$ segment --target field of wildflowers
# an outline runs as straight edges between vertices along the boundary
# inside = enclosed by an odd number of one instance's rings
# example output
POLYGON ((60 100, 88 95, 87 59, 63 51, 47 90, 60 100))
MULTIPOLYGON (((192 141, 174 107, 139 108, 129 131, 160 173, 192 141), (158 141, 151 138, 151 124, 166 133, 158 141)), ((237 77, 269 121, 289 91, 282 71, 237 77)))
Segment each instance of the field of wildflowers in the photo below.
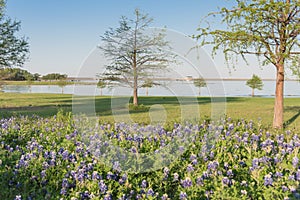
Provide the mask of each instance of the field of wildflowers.
MULTIPOLYGON (((13 117, 0 119, 0 199, 106 199, 160 199, 164 200, 171 199, 299 199, 300 165, 299 158, 300 138, 298 133, 287 130, 274 132, 266 130, 257 123, 243 120, 233 121, 229 118, 216 123, 207 121, 196 124, 174 124, 163 127, 159 125, 144 125, 119 123, 115 124, 99 124, 96 130, 88 130, 95 133, 90 137, 91 141, 87 143, 83 132, 69 113, 59 113, 53 117, 43 118, 37 116, 27 117, 13 117), (174 145, 180 152, 179 156, 167 165, 161 168, 140 173, 133 171, 121 169, 120 163, 114 161, 112 166, 106 165, 99 158, 106 153, 102 151, 94 153, 87 144, 92 143, 100 149, 111 143, 137 156, 147 152, 155 153, 171 145, 178 136, 193 133, 187 146, 174 145), (217 136, 213 142, 208 142, 211 133, 217 136)), ((149 160, 151 166, 155 166, 159 160, 149 160)), ((135 162, 129 159, 127 163, 128 168, 135 162)), ((110 154, 111 161, 118 154, 110 154)), ((138 167, 139 163, 134 164, 138 167)))

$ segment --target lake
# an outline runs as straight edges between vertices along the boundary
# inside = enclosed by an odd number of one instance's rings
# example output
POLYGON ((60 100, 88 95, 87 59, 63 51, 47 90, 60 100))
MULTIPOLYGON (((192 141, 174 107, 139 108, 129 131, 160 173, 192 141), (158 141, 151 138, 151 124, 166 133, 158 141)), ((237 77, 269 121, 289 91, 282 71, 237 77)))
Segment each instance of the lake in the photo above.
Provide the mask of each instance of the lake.
MULTIPOLYGON (((100 95, 101 93, 100 89, 96 87, 96 82, 95 85, 68 85, 64 87, 62 92, 62 88, 56 85, 34 85, 30 86, 18 85, 7 85, 3 86, 3 92, 10 93, 58 93, 82 95, 100 95)), ((201 96, 221 96, 242 97, 246 97, 251 95, 251 89, 246 85, 246 81, 227 81, 207 81, 207 87, 201 88, 201 96)), ((148 89, 149 96, 197 96, 199 93, 199 89, 194 86, 192 81, 170 81, 168 82, 163 82, 161 86, 158 86, 148 89)), ((285 81, 285 89, 284 93, 286 97, 300 97, 300 83, 296 81, 285 81)), ((263 81, 264 85, 262 90, 255 90, 255 95, 260 96, 266 97, 270 97, 274 96, 275 90, 275 81, 271 81, 263 81)), ((102 89, 102 94, 105 95, 121 96, 131 94, 132 92, 130 88, 120 87, 110 89, 106 88, 102 89)), ((146 88, 139 88, 139 95, 146 96, 146 88)))

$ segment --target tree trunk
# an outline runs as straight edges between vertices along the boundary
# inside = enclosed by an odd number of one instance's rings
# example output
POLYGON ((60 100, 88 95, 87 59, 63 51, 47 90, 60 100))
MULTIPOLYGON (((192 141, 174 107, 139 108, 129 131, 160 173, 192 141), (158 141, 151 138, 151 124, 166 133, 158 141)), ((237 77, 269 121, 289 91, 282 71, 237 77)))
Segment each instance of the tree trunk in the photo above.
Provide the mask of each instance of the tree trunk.
POLYGON ((282 128, 283 126, 283 120, 284 100, 283 96, 284 92, 284 65, 282 64, 280 64, 275 67, 277 67, 276 80, 275 98, 274 113, 273 124, 273 128, 282 128))
POLYGON ((254 88, 252 88, 252 97, 254 97, 254 88))
POLYGON ((148 87, 146 87, 146 96, 148 96, 148 87))
POLYGON ((200 97, 201 95, 201 87, 199 87, 199 91, 198 92, 200 97))
POLYGON ((137 87, 134 87, 133 96, 133 104, 136 106, 138 106, 138 91, 137 87))
POLYGON ((133 85, 134 83, 133 88, 133 104, 136 106, 138 106, 138 75, 137 71, 136 56, 137 52, 136 54, 136 50, 134 50, 133 61, 133 71, 134 81, 133 85))

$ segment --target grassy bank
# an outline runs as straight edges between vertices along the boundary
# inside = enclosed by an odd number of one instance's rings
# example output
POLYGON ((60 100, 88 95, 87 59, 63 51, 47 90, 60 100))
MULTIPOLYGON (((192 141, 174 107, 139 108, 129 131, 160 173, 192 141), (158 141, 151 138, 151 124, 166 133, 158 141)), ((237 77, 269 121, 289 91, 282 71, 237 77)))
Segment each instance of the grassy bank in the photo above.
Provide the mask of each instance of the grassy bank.
MULTIPOLYGON (((140 123, 149 123, 157 117, 162 119, 164 117, 167 122, 180 121, 183 112, 188 112, 188 109, 198 109, 202 119, 207 119, 211 117, 211 110, 218 106, 218 103, 211 104, 211 98, 207 97, 200 97, 195 100, 186 98, 181 105, 176 97, 140 97, 140 104, 143 104, 145 109, 132 110, 128 113, 127 105, 129 99, 126 97, 113 97, 113 102, 110 96, 96 96, 95 101, 96 114, 104 122, 118 120, 128 119, 128 116, 134 121, 140 123), (112 110, 111 106, 112 102, 116 105, 112 110), (149 109, 151 114, 149 116, 149 109)), ((54 94, 22 94, 0 93, 0 112, 1 116, 21 115, 26 115, 37 114, 43 116, 50 116, 56 114, 59 109, 67 111, 72 111, 72 103, 85 112, 85 108, 90 105, 92 99, 92 103, 94 98, 88 97, 83 97, 77 98, 72 102, 72 95, 54 94)), ((226 115, 234 119, 239 119, 243 118, 247 120, 253 120, 257 122, 260 118, 262 124, 268 126, 272 124, 274 98, 259 98, 231 97, 226 99, 226 115)), ((300 98, 287 98, 285 101, 285 124, 292 128, 300 128, 300 98)))

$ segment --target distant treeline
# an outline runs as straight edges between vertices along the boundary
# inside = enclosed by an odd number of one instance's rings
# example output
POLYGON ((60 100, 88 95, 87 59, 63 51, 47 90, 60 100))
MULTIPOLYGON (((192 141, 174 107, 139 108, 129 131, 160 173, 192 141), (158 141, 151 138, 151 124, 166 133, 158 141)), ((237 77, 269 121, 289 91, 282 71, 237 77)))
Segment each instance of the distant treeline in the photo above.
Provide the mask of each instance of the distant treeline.
POLYGON ((63 80, 67 78, 67 75, 65 74, 53 73, 47 74, 43 76, 37 73, 32 74, 26 70, 18 68, 0 68, 0 80, 5 81, 31 81, 50 80, 63 80))

